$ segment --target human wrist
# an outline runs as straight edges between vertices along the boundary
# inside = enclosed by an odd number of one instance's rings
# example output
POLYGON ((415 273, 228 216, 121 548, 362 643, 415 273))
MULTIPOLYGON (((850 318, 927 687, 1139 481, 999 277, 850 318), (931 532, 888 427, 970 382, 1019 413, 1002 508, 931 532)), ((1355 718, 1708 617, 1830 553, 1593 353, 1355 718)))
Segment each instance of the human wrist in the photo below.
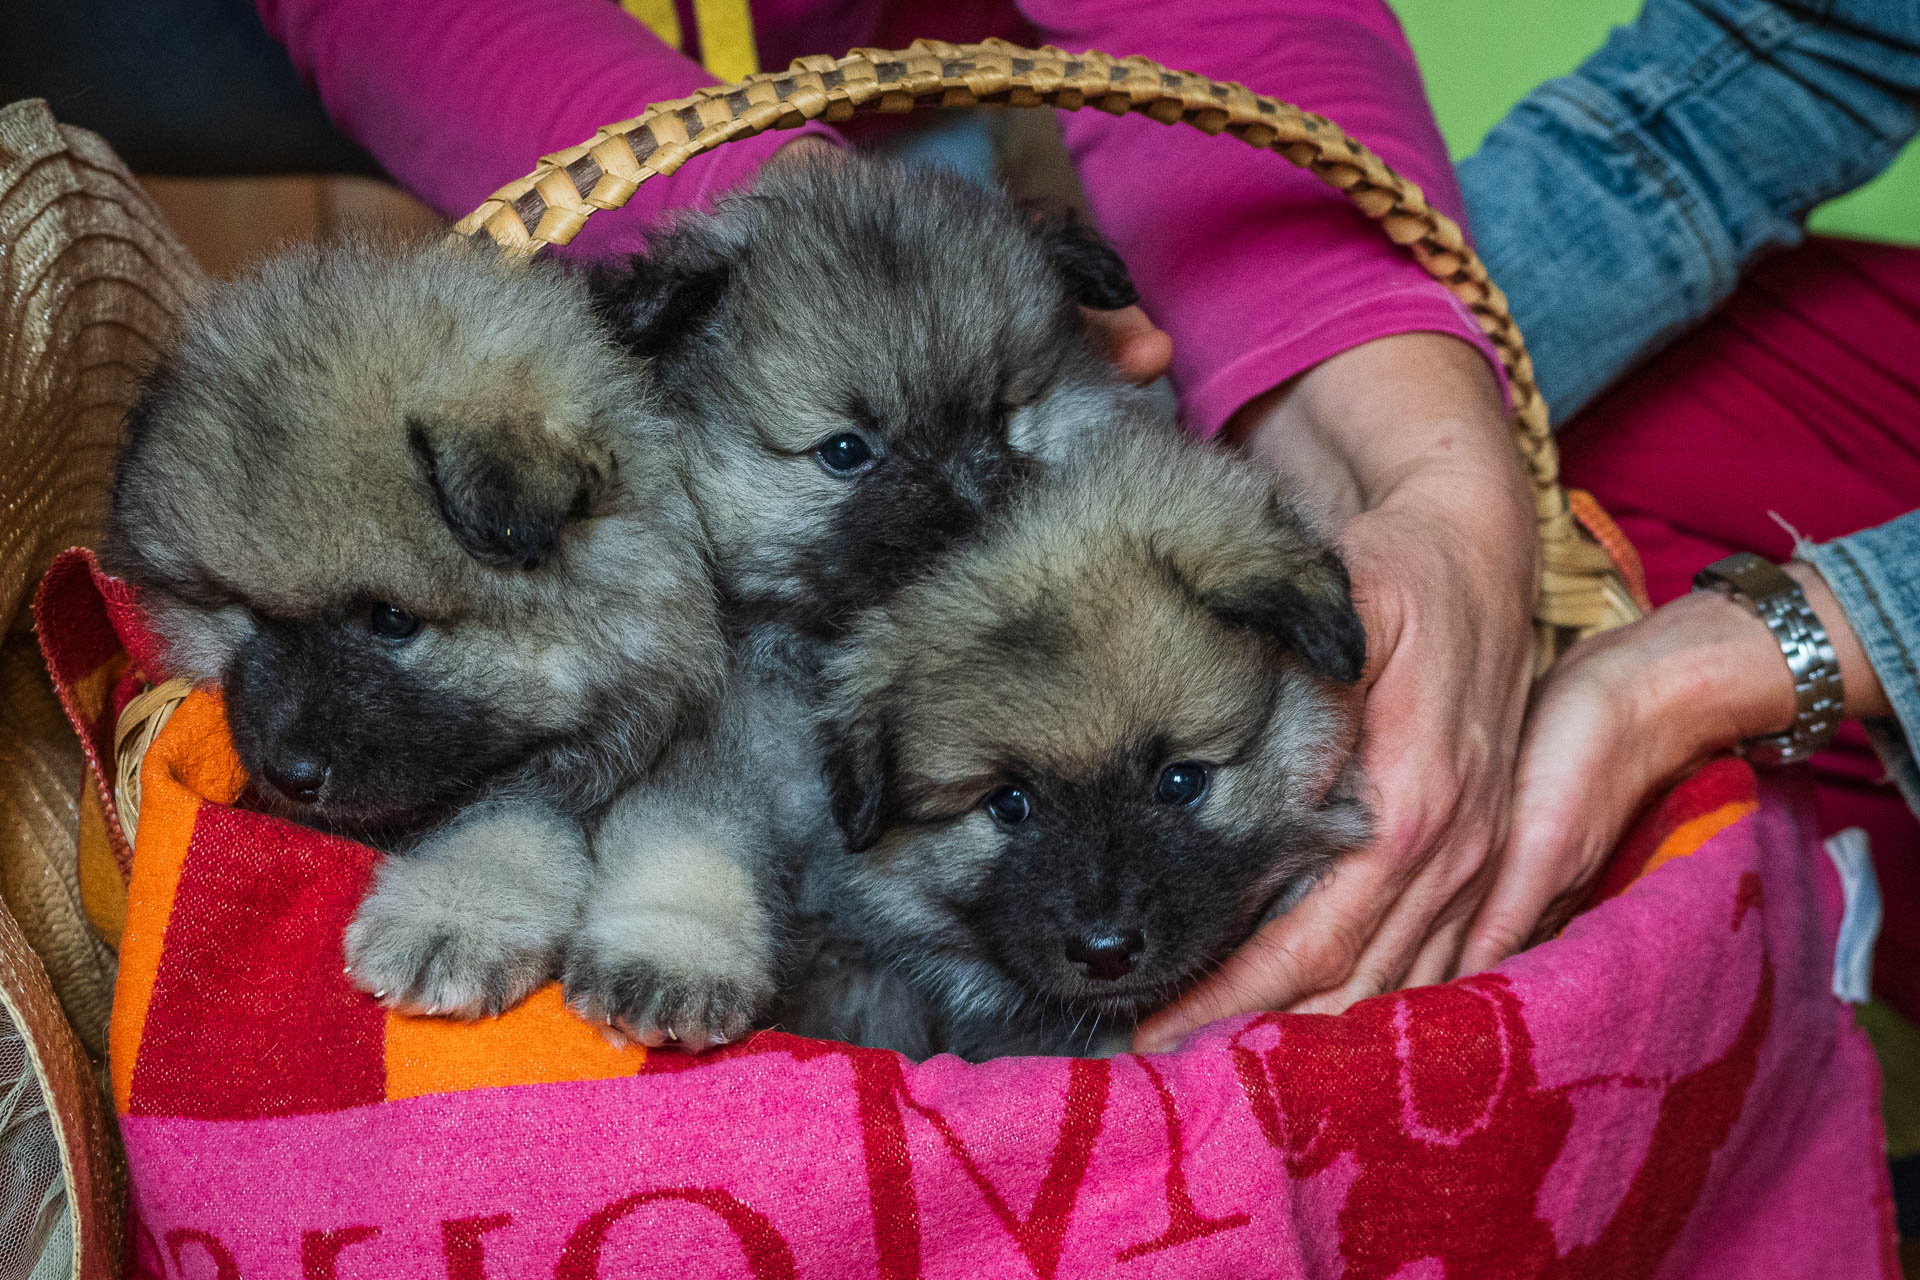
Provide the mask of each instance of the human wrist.
MULTIPOLYGON (((1638 720, 1650 734, 1681 736, 1685 741, 1663 751, 1679 759, 1789 732, 1800 714, 1794 679, 1774 632, 1761 618, 1725 593, 1702 590, 1670 601, 1639 626, 1649 628, 1641 638, 1646 665, 1632 687, 1644 701, 1638 720)), ((1841 668, 1846 717, 1884 715, 1885 698, 1859 643, 1830 589, 1812 565, 1792 561, 1781 567, 1797 583, 1831 639, 1841 668)))
POLYGON ((1793 676, 1767 623, 1730 597, 1719 592, 1697 591, 1668 603, 1655 614, 1661 632, 1655 643, 1656 659, 1648 685, 1662 706, 1661 718, 1677 730, 1700 736, 1702 745, 1720 749, 1789 731, 1798 713, 1793 676))
POLYGON ((1288 399, 1294 384, 1285 384, 1247 403, 1229 422, 1221 437, 1300 483, 1314 502, 1338 527, 1367 508, 1366 495, 1352 458, 1288 399))

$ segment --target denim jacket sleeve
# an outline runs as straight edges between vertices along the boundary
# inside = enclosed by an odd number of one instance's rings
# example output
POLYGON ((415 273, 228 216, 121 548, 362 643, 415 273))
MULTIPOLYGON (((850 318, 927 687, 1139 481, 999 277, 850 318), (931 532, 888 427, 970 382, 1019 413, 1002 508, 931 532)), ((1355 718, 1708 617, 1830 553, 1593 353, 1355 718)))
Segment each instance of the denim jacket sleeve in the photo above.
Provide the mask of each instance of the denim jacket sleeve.
POLYGON ((1876 527, 1823 544, 1802 544, 1795 556, 1814 564, 1837 597, 1892 705, 1892 717, 1864 722, 1878 751, 1911 807, 1920 814, 1920 770, 1911 747, 1920 741, 1920 510, 1876 527))
POLYGON ((1731 294, 1743 266, 1761 251, 1798 242, 1803 218, 1818 203, 1862 184, 1886 167, 1920 126, 1920 0, 1647 0, 1641 14, 1572 73, 1541 85, 1509 113, 1459 169, 1470 225, 1492 275, 1509 296, 1550 406, 1561 422, 1636 361, 1650 354, 1731 294))

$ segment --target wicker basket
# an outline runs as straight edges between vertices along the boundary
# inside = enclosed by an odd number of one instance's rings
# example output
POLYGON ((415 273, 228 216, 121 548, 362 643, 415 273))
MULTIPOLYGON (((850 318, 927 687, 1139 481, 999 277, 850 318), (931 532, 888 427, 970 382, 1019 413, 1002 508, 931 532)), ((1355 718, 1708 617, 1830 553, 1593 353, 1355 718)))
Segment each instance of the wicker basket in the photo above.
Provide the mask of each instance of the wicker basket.
POLYGON ((1331 122, 1233 83, 1171 70, 1145 58, 1032 50, 997 40, 963 46, 923 39, 904 51, 858 49, 844 57, 804 56, 784 72, 762 74, 649 108, 637 118, 606 126, 585 143, 545 157, 531 174, 498 190, 455 228, 459 235, 488 237, 509 255, 528 255, 571 240, 593 211, 623 206, 642 182, 730 141, 815 120, 842 121, 860 115, 990 104, 1142 114, 1166 124, 1185 123, 1210 134, 1229 133, 1250 145, 1275 152, 1341 191, 1470 310, 1505 364, 1511 390, 1516 440, 1532 481, 1543 556, 1535 613, 1537 671, 1576 638, 1633 620, 1641 611, 1612 559, 1579 525, 1558 482, 1558 461, 1547 413, 1517 326, 1502 295, 1454 222, 1430 206, 1421 191, 1331 122))

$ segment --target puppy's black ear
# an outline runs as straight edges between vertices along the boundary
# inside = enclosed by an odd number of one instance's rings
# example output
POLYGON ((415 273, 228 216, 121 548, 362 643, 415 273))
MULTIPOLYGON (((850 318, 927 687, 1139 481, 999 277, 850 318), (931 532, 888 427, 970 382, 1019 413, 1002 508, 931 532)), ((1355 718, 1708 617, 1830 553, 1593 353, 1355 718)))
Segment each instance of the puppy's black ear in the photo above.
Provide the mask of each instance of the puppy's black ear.
POLYGON ((1102 238, 1070 212, 1048 214, 1035 220, 1035 231, 1058 273, 1063 277, 1074 300, 1081 305, 1100 310, 1117 310, 1134 304, 1138 299, 1137 289, 1118 253, 1102 238))
POLYGON ((895 748, 893 728, 886 720, 863 718, 828 730, 825 771, 833 815, 853 852, 863 852, 872 847, 891 822, 895 748))
POLYGON ((1353 683, 1363 675, 1366 653, 1366 639, 1363 625, 1353 605, 1345 567, 1330 552, 1325 584, 1304 584, 1296 578, 1254 577, 1207 597, 1206 604, 1214 615, 1230 626, 1248 629, 1269 637, 1300 657, 1310 671, 1340 683, 1353 683), (1337 590, 1327 590, 1337 582, 1337 590))
POLYGON ((511 421, 482 425, 411 419, 408 440, 438 512, 462 548, 480 562, 495 567, 537 568, 553 553, 566 522, 589 515, 612 477, 614 459, 601 448, 538 421, 511 421))
POLYGON ((732 281, 733 263, 721 255, 669 240, 651 254, 636 254, 621 267, 596 269, 589 282, 596 308, 620 344, 639 356, 654 358, 670 355, 715 309, 732 281))
POLYGON ((1199 593, 1207 608, 1225 624, 1263 634, 1296 654, 1311 672, 1341 683, 1353 683, 1362 676, 1366 655, 1366 633, 1353 602, 1349 573, 1337 552, 1323 541, 1291 503, 1270 491, 1257 543, 1231 554, 1233 569, 1206 583, 1199 593))

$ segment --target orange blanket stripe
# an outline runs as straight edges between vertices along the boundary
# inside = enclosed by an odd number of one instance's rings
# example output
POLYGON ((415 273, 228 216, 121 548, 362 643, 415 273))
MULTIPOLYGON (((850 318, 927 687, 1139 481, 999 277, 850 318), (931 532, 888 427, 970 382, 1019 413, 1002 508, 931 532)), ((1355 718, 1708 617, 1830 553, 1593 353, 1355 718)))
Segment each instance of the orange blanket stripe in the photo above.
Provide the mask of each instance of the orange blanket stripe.
POLYGON ((123 1113, 129 1109, 133 1073, 163 952, 165 931, 203 801, 231 806, 245 788, 245 775, 228 736, 222 702, 215 692, 197 690, 182 703, 141 766, 142 814, 121 945, 115 998, 109 1031, 111 1076, 116 1108, 123 1113))
MULTIPOLYGON (((165 944, 166 929, 200 816, 211 805, 232 805, 243 792, 246 778, 230 743, 220 699, 213 693, 196 692, 183 703, 151 749, 141 772, 144 800, 112 1028, 112 1079, 116 1106, 128 1111, 132 1078, 165 944)), ((566 1008, 558 984, 549 984, 524 1003, 498 1018, 472 1023, 388 1013, 384 1023, 385 1096, 392 1100, 490 1087, 610 1078, 634 1074, 646 1064, 647 1052, 639 1046, 617 1046, 566 1008)), ((1671 795, 1648 815, 1624 854, 1644 861, 1610 869, 1608 890, 1617 891, 1655 869, 1694 852, 1757 808, 1750 773, 1732 759, 1706 766, 1715 783, 1671 795)))

